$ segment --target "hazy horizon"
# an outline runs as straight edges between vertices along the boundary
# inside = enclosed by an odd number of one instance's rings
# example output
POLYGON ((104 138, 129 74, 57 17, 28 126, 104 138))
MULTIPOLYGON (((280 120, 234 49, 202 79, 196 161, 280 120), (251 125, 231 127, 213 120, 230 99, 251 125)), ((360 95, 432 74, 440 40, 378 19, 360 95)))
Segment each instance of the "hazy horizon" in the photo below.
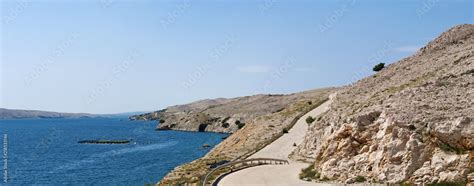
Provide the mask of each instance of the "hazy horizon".
POLYGON ((73 2, 47 1, 32 2, 18 1, 1 1, 1 35, 0 108, 102 114, 157 110, 168 106, 187 103, 203 99, 226 98, 258 94, 274 94, 298 92, 312 89, 345 85, 372 74, 372 67, 379 62, 392 63, 410 55, 445 31, 456 25, 474 22, 473 1, 459 0, 382 2, 353 0, 312 2, 308 1, 275 1, 271 0, 238 2, 206 1, 137 1, 106 0, 73 2))

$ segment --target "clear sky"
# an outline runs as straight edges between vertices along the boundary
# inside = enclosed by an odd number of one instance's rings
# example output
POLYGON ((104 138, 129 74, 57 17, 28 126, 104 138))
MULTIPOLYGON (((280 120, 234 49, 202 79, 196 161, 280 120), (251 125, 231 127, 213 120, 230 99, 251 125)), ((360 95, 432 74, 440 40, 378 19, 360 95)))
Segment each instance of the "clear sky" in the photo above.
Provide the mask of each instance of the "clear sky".
POLYGON ((288 0, 200 1, 183 0, 171 1, 123 1, 117 0, 83 1, 23 1, 1 0, 1 67, 0 108, 32 109, 69 112, 109 113, 156 110, 172 105, 208 98, 245 96, 260 93, 289 93, 324 87, 346 85, 371 74, 371 68, 378 62, 392 63, 411 54, 444 31, 458 24, 474 22, 474 0, 436 0, 368 1, 358 0, 292 1, 288 0))

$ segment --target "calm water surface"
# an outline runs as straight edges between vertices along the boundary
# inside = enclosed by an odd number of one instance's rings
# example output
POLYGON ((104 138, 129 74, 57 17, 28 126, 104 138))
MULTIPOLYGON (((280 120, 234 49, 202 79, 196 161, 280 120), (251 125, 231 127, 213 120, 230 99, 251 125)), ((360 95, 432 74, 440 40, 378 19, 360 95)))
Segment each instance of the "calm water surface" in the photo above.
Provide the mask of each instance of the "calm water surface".
MULTIPOLYGON (((102 118, 98 119, 39 119, 17 120, 0 120, 0 135, 2 135, 2 142, 6 141, 8 146, 6 150, 8 155, 7 170, 9 178, 8 185, 60 185, 64 184, 97 185, 143 185, 147 183, 156 183, 168 172, 178 165, 194 160, 206 154, 210 150, 201 148, 203 144, 217 145, 226 135, 222 134, 169 131, 155 131, 156 122, 129 121, 125 119, 113 118, 102 118), (77 141, 93 139, 133 139, 132 143, 124 145, 102 145, 78 144, 77 141)), ((4 161, 1 161, 1 167, 4 168, 4 161)))

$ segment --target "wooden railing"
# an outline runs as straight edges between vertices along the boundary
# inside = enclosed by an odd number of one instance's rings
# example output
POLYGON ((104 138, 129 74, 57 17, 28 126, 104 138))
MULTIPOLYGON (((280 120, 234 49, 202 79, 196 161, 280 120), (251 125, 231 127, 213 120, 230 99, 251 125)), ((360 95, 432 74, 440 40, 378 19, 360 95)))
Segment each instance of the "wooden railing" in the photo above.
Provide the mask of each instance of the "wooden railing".
POLYGON ((214 178, 218 178, 223 174, 229 172, 222 172, 220 173, 218 172, 226 169, 230 169, 230 172, 256 166, 263 165, 281 165, 288 164, 290 163, 286 160, 267 158, 257 158, 255 159, 250 159, 231 162, 228 163, 217 167, 210 171, 204 178, 202 184, 203 186, 210 185, 214 185, 214 183, 215 179, 212 179, 211 179, 214 174, 219 174, 220 175, 215 175, 216 177, 214 178))

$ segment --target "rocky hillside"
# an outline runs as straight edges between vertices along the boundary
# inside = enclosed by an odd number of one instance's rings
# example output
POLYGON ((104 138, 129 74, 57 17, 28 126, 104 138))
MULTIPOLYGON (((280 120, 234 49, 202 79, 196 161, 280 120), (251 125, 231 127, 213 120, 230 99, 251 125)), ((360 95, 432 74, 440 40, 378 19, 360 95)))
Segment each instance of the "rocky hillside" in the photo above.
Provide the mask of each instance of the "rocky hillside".
POLYGON ((339 91, 329 111, 312 124, 303 144, 292 154, 294 158, 314 161, 316 170, 321 174, 320 178, 349 183, 365 178, 369 181, 387 183, 429 183, 452 182, 465 183, 474 181, 474 53, 474 25, 459 25, 447 31, 412 56, 390 65, 375 75, 361 80, 339 91))
POLYGON ((83 118, 100 117, 100 115, 89 114, 83 113, 66 113, 50 112, 46 111, 28 110, 20 110, 8 109, 0 108, 0 119, 17 119, 38 118, 83 118))
POLYGON ((214 132, 232 133, 243 127, 249 122, 261 116, 280 112, 294 103, 299 102, 304 102, 309 103, 322 93, 330 89, 324 89, 322 90, 316 90, 286 95, 260 95, 250 96, 228 99, 219 99, 198 101, 190 104, 174 106, 167 108, 163 110, 154 112, 130 117, 131 120, 162 120, 157 128, 163 130, 207 131, 214 132))
MULTIPOLYGON (((262 113, 259 109, 269 110, 267 114, 255 117, 254 119, 245 118, 246 125, 242 129, 238 130, 217 146, 203 158, 178 167, 166 176, 160 183, 162 185, 190 183, 198 183, 200 179, 209 171, 212 164, 221 161, 232 161, 246 158, 280 137, 284 131, 292 127, 301 116, 328 100, 329 95, 337 89, 322 89, 283 96, 255 96, 235 99, 227 105, 219 105, 223 110, 232 114, 231 108, 235 109, 235 114, 241 114, 244 110, 262 113)), ((229 117, 236 118, 233 114, 220 117, 229 117)), ((220 121, 215 124, 220 125, 220 121)))

